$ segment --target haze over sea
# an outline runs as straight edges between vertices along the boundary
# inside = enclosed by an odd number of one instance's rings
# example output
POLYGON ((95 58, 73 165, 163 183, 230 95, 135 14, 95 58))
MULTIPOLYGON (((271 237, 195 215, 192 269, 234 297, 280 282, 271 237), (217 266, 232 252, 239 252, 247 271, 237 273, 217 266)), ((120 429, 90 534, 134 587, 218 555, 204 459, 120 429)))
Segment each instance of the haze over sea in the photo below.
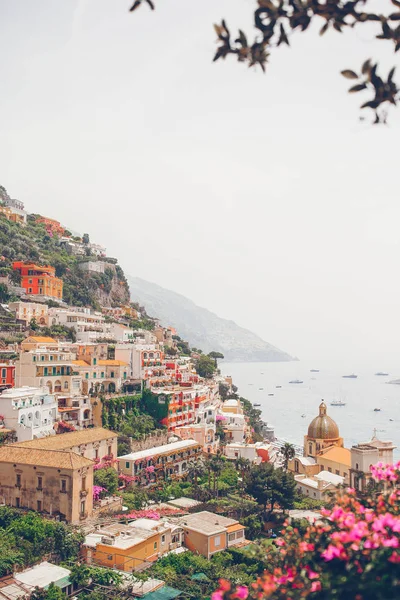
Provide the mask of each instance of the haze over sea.
POLYGON ((372 370, 357 370, 358 379, 345 379, 342 375, 351 374, 352 370, 328 368, 323 369, 317 364, 306 364, 302 361, 281 363, 229 363, 221 361, 219 366, 223 375, 231 375, 234 383, 239 389, 239 394, 254 403, 259 403, 263 419, 275 427, 275 436, 303 446, 303 438, 310 422, 318 413, 318 407, 322 398, 327 403, 328 413, 337 423, 346 447, 350 448, 353 444, 370 440, 376 427, 378 437, 383 440, 392 440, 398 447, 394 454, 400 459, 400 385, 390 385, 386 382, 400 377, 400 371, 391 373, 388 377, 376 376, 372 370), (331 401, 336 399, 346 401, 346 406, 339 407, 331 406, 331 401), (289 384, 294 379, 302 380, 303 384, 289 384), (320 369, 319 373, 311 373, 309 369, 320 369), (381 412, 374 412, 374 408, 380 408, 381 412))

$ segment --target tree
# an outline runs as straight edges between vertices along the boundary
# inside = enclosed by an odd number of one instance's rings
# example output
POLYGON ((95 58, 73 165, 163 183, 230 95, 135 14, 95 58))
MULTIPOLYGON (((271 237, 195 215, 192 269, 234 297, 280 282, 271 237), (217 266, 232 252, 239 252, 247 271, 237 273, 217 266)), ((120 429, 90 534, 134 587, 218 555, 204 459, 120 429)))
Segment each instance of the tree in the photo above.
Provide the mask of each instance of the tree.
POLYGON ((219 385, 219 394, 222 400, 224 401, 227 399, 229 392, 229 386, 226 384, 222 382, 220 382, 219 385))
POLYGON ((115 469, 111 467, 106 468, 97 469, 94 474, 94 485, 96 485, 105 488, 110 495, 114 495, 118 488, 118 475, 115 469))
POLYGON ((47 589, 41 589, 37 587, 33 591, 30 596, 31 600, 66 600, 66 594, 57 586, 51 582, 47 589))
POLYGON ((275 543, 264 547, 259 546, 259 554, 264 556, 263 562, 265 569, 258 579, 249 586, 236 588, 236 583, 223 581, 213 600, 233 600, 239 598, 250 600, 300 600, 306 598, 318 600, 394 600, 400 596, 400 497, 399 493, 400 475, 400 463, 385 466, 381 463, 371 468, 371 476, 378 485, 378 491, 361 499, 356 497, 356 491, 350 488, 338 490, 335 503, 330 509, 322 511, 321 518, 313 524, 308 523, 287 525, 275 543))
POLYGON ((0 285, 0 303, 6 303, 9 301, 10 297, 9 291, 7 285, 2 283, 0 285))
POLYGON ((200 377, 208 379, 212 378, 216 370, 216 368, 214 360, 208 356, 201 354, 195 362, 195 366, 196 370, 200 377))
POLYGON ((246 491, 255 498, 257 502, 263 506, 265 511, 270 507, 271 514, 277 504, 283 509, 291 508, 294 503, 296 495, 295 493, 296 483, 292 475, 283 471, 282 469, 276 469, 269 463, 262 463, 253 467, 246 479, 246 491))
POLYGON ((89 234, 85 233, 84 233, 82 237, 82 240, 83 244, 88 245, 90 242, 89 234))
POLYGON ((39 326, 35 317, 33 317, 30 322, 30 329, 33 331, 37 331, 39 328, 39 326))
POLYGON ((187 475, 188 479, 193 481, 194 488, 197 489, 198 487, 198 479, 202 477, 205 472, 205 468, 204 464, 202 460, 197 460, 189 462, 187 475))
POLYGON ((290 443, 286 441, 280 450, 280 453, 282 456, 284 460, 284 469, 287 470, 289 461, 293 459, 295 456, 295 450, 294 446, 290 443))
POLYGON ((213 455, 210 460, 210 469, 213 474, 213 486, 214 494, 218 499, 218 479, 224 467, 225 459, 218 455, 213 455))
POLYGON ((213 351, 209 353, 208 356, 213 359, 215 363, 215 367, 217 368, 218 364, 218 359, 224 359, 224 355, 222 353, 215 351, 213 351))
MULTIPOLYGON (((232 55, 238 62, 245 63, 251 67, 260 66, 264 73, 274 48, 284 45, 290 46, 289 40, 293 33, 307 31, 313 24, 321 23, 320 35, 324 35, 329 30, 339 32, 357 30, 363 24, 375 26, 375 39, 391 42, 394 52, 400 51, 400 5, 399 0, 393 0, 384 7, 383 13, 367 12, 366 7, 375 4, 370 0, 327 0, 323 2, 318 0, 255 0, 254 22, 255 36, 252 42, 240 28, 237 34, 232 35, 225 20, 214 26, 217 37, 218 47, 214 57, 214 62, 232 55)), ((358 81, 349 89, 351 93, 365 91, 370 91, 370 99, 363 103, 361 109, 368 108, 374 111, 375 118, 374 123, 385 123, 387 118, 386 109, 400 100, 400 90, 393 80, 395 69, 391 69, 386 80, 378 75, 378 64, 368 60, 362 65, 360 75, 349 69, 342 70, 342 76, 358 81)), ((134 11, 144 3, 154 10, 155 0, 135 0, 130 9, 134 11)))

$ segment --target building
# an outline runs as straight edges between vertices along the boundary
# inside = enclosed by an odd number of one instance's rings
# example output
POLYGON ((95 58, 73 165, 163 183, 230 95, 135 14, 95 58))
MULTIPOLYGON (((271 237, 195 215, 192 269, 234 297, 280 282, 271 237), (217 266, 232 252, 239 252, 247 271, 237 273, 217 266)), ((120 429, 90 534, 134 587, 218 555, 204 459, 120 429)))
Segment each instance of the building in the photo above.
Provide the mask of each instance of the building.
POLYGON ((305 476, 311 480, 316 476, 322 472, 331 473, 338 477, 342 477, 345 484, 349 484, 350 456, 350 451, 343 446, 343 438, 340 436, 339 429, 335 421, 327 415, 327 408, 325 402, 321 401, 319 408, 319 415, 313 419, 308 428, 307 434, 304 438, 304 457, 297 456, 289 462, 288 469, 300 478, 305 476))
POLYGON ((15 383, 15 365, 8 363, 0 363, 1 384, 0 389, 5 387, 10 388, 14 387, 15 383))
POLYGON ((233 442, 225 445, 224 449, 224 453, 227 458, 231 460, 237 460, 241 458, 248 460, 252 463, 259 464, 262 462, 273 462, 275 458, 276 452, 272 444, 264 443, 266 442, 246 443, 237 443, 233 442))
POLYGON ((315 475, 310 475, 310 476, 303 474, 294 476, 297 488, 302 494, 315 500, 320 500, 324 501, 330 498, 328 492, 333 492, 338 485, 344 485, 344 478, 340 476, 327 471, 322 471, 315 475))
POLYGON ((60 237, 64 235, 65 229, 58 221, 47 217, 40 216, 36 218, 36 222, 44 224, 47 231, 57 235, 60 237))
POLYGON ((49 394, 48 389, 24 387, 10 389, 3 391, 0 396, 0 412, 3 417, 4 426, 8 429, 13 430, 17 441, 20 442, 55 434, 54 426, 57 419, 57 403, 55 397, 49 394))
POLYGON ((319 407, 319 415, 313 419, 308 428, 308 432, 304 439, 304 456, 315 458, 326 449, 333 446, 343 447, 343 438, 340 437, 338 427, 334 420, 327 415, 327 408, 325 403, 323 400, 319 407))
POLYGON ((24 289, 27 295, 35 295, 49 298, 62 300, 63 292, 63 281, 55 276, 55 268, 49 265, 45 266, 39 266, 34 263, 27 263, 20 261, 13 262, 13 269, 19 272, 21 276, 21 285, 24 289))
POLYGON ((89 308, 76 307, 64 308, 49 308, 48 315, 49 325, 60 325, 74 329, 77 341, 83 343, 88 343, 95 342, 99 338, 107 336, 108 332, 105 322, 105 318, 100 313, 93 311, 89 308))
POLYGON ((103 458, 112 459, 116 459, 117 455, 117 433, 101 428, 91 428, 89 429, 61 434, 54 436, 37 439, 19 444, 18 446, 27 450, 40 449, 52 452, 71 452, 90 460, 100 462, 103 458))
POLYGON ((57 409, 61 427, 66 424, 72 426, 76 429, 84 429, 94 425, 93 410, 91 401, 88 396, 66 396, 58 395, 58 405, 57 409))
POLYGON ((62 346, 50 338, 30 337, 21 344, 22 350, 20 357, 16 364, 16 385, 20 386, 41 387, 47 387, 50 393, 60 394, 72 396, 81 396, 82 378, 76 368, 75 362, 75 354, 69 350, 62 349, 62 346), (50 342, 42 342, 39 340, 50 340, 50 342), (24 349, 33 347, 31 346, 37 346, 29 350, 24 349))
POLYGON ((16 600, 19 598, 29 598, 32 592, 37 588, 46 590, 52 583, 63 591, 66 595, 71 595, 75 588, 70 580, 70 570, 60 566, 45 561, 32 567, 5 577, 0 580, 0 597, 3 600, 16 600))
MULTIPOLYGON (((4 203, 4 207, 8 208, 11 212, 12 218, 8 220, 10 220, 21 224, 25 224, 27 220, 27 214, 24 208, 23 202, 16 199, 11 199, 6 190, 3 186, 0 186, 0 200, 4 203)), ((7 213, 2 212, 8 219, 7 213)))
POLYGON ((80 262, 78 266, 80 270, 84 271, 85 272, 96 273, 100 273, 101 274, 105 272, 105 266, 106 264, 102 261, 86 261, 84 262, 80 262))
POLYGON ((25 225, 26 221, 26 215, 25 211, 21 211, 8 206, 0 206, 0 212, 7 220, 21 225, 25 225))
POLYGON ((215 422, 213 423, 198 423, 176 427, 174 433, 182 439, 192 439, 198 442, 202 447, 204 452, 208 454, 216 454, 220 445, 220 440, 216 435, 215 422))
POLYGON ((187 476, 190 462, 198 459, 202 452, 202 448, 200 444, 194 440, 183 440, 175 442, 125 455, 119 457, 119 470, 126 475, 136 478, 137 482, 143 485, 149 485, 153 484, 160 479, 178 479, 187 476))
POLYGON ((115 358, 128 364, 128 377, 136 380, 139 379, 144 379, 145 368, 152 369, 161 365, 164 356, 157 344, 150 343, 142 344, 131 343, 125 344, 120 343, 116 345, 115 352, 115 358))
POLYGON ((94 356, 89 364, 86 360, 78 359, 73 361, 74 367, 76 371, 82 378, 82 390, 83 394, 104 392, 113 393, 120 391, 124 383, 127 379, 128 371, 128 364, 120 360, 112 359, 98 359, 94 356))
POLYGON ((239 547, 249 544, 245 537, 245 527, 236 520, 206 511, 190 514, 175 520, 184 529, 184 544, 189 550, 203 555, 208 559, 217 552, 223 551, 231 547, 239 547))
POLYGON ((43 336, 30 336, 21 342, 21 350, 24 352, 41 348, 56 350, 59 348, 59 341, 51 337, 43 336))
MULTIPOLYGON (((53 516, 57 515, 63 520, 73 523, 79 523, 92 515, 93 505, 93 461, 72 451, 43 449, 28 445, 40 440, 24 443, 7 445, 0 447, 0 503, 19 508, 30 509, 53 516)), ((63 436, 53 436, 49 438, 43 438, 43 441, 60 438, 63 436)))
POLYGON ((350 477, 350 486, 359 491, 365 491, 371 478, 371 467, 380 462, 384 464, 393 464, 393 450, 397 447, 390 441, 382 441, 377 438, 375 433, 372 439, 368 442, 358 444, 352 447, 350 451, 351 458, 350 477))
POLYGON ((49 324, 48 317, 48 306, 45 304, 30 302, 18 301, 9 303, 9 309, 15 314, 17 321, 22 321, 28 326, 33 319, 35 319, 39 326, 46 326, 49 324))
POLYGON ((181 526, 163 520, 159 521, 143 518, 127 524, 116 524, 103 527, 86 536, 82 550, 84 560, 89 564, 130 572, 143 569, 168 552, 182 546, 183 540, 183 530, 181 526))

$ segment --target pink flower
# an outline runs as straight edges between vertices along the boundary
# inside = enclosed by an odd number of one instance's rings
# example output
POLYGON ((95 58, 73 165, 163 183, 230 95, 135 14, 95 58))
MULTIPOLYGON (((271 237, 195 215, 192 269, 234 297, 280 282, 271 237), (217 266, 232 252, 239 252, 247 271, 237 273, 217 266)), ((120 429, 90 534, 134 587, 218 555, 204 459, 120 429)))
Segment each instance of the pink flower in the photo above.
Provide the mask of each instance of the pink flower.
POLYGON ((335 558, 339 558, 341 554, 341 552, 340 548, 331 544, 330 544, 326 550, 321 554, 322 558, 323 558, 327 561, 333 560, 335 558))
POLYGON ((223 592, 221 591, 217 591, 213 593, 211 597, 211 600, 223 600, 223 592))
POLYGON ((400 563, 400 553, 393 552, 391 556, 390 556, 388 560, 392 563, 400 563))
POLYGON ((315 592, 320 591, 322 587, 320 582, 318 581, 313 581, 311 587, 311 592, 315 592))
POLYGON ((248 588, 245 586, 239 586, 236 590, 235 598, 242 600, 246 600, 248 597, 248 588))
POLYGON ((285 541, 281 538, 279 538, 275 540, 275 543, 276 545, 281 547, 285 545, 285 541))

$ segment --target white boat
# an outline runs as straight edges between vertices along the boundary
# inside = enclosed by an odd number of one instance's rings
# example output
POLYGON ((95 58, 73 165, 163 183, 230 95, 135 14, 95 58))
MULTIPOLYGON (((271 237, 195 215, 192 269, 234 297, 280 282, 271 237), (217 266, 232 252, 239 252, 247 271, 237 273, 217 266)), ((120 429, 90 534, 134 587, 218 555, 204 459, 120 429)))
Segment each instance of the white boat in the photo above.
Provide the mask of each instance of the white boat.
POLYGON ((374 412, 379 412, 382 410, 379 408, 374 408, 374 412))
POLYGON ((332 406, 344 406, 347 404, 341 400, 334 400, 329 404, 332 406))
POLYGON ((303 382, 302 380, 296 379, 297 380, 292 380, 288 382, 291 384, 302 384, 303 382))
POLYGON ((262 405, 259 403, 255 403, 254 402, 253 407, 258 407, 262 405))

